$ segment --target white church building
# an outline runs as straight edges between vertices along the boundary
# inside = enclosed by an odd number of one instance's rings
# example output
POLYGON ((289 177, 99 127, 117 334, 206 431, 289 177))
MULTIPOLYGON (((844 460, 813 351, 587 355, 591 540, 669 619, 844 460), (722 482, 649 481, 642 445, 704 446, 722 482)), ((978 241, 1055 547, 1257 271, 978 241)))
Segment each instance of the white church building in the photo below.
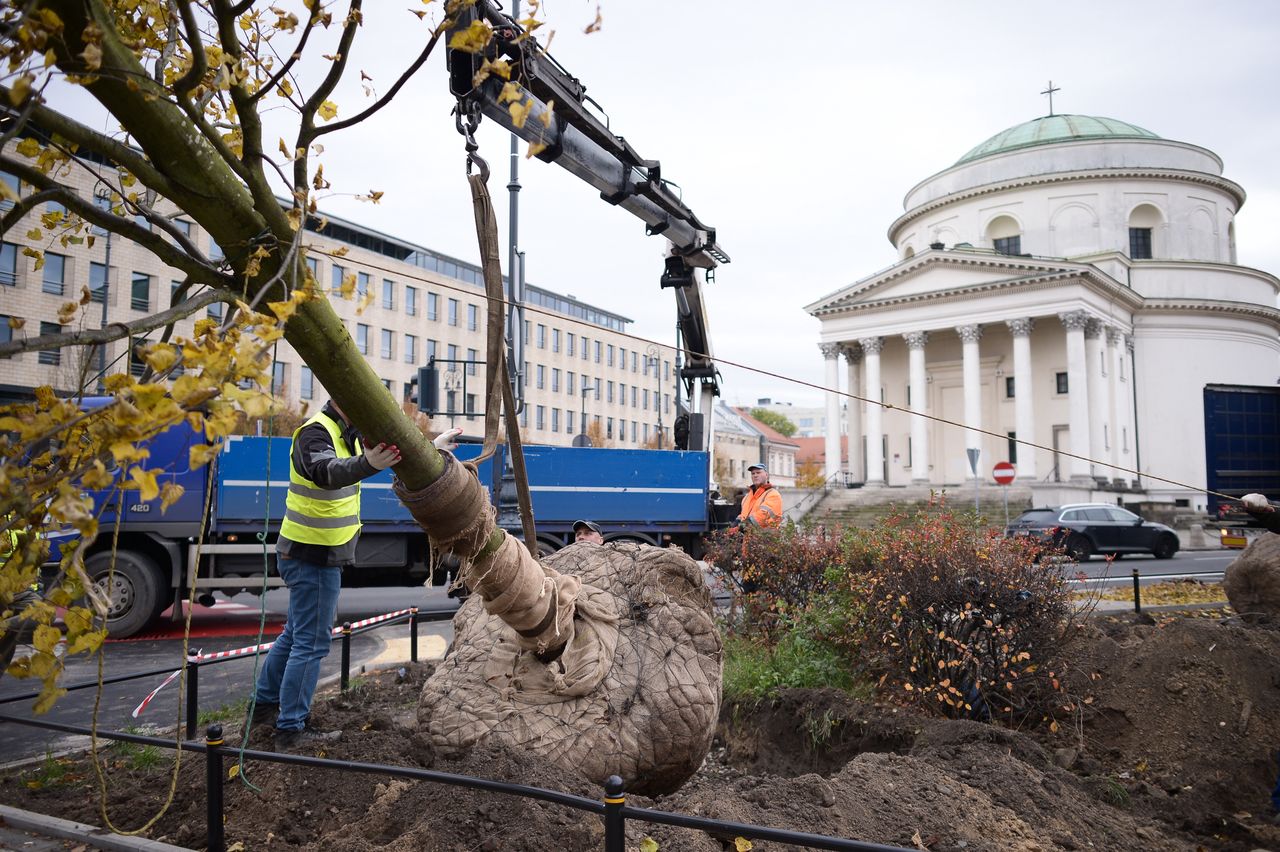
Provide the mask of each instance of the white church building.
MULTIPOLYGON (((851 446, 848 476, 868 487, 911 485, 954 486, 973 481, 966 450, 978 449, 978 476, 988 482, 995 461, 1016 462, 1018 484, 1033 487, 1037 504, 1116 497, 1142 488, 1147 498, 1202 510, 1206 504, 1206 387, 1231 386, 1274 399, 1280 374, 1280 280, 1268 272, 1237 265, 1234 220, 1246 197, 1243 188, 1223 176, 1223 163, 1215 153, 1111 118, 1052 114, 1014 126, 990 138, 907 192, 902 213, 887 229, 898 258, 894 266, 827 294, 804 308, 819 321, 827 387, 885 404, 848 402, 846 427, 851 446)), ((827 465, 839 464, 839 429, 828 429, 827 465)), ((837 422, 847 398, 827 393, 828 422, 837 422)))

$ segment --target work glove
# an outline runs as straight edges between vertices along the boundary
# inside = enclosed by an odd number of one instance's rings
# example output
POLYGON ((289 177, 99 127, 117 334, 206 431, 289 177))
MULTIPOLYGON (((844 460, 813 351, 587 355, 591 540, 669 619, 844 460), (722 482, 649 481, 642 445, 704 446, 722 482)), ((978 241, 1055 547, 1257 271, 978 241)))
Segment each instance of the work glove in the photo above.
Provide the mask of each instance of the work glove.
POLYGON ((402 459, 397 446, 380 443, 375 446, 365 450, 364 457, 375 470, 380 471, 397 464, 402 459))
POLYGON ((1268 510, 1272 508, 1264 495, 1257 493, 1251 493, 1245 495, 1241 498, 1241 502, 1246 509, 1261 510, 1268 510))
POLYGON ((453 451, 457 446, 456 438, 462 434, 463 428, 453 428, 442 433, 433 439, 433 444, 438 450, 453 451))

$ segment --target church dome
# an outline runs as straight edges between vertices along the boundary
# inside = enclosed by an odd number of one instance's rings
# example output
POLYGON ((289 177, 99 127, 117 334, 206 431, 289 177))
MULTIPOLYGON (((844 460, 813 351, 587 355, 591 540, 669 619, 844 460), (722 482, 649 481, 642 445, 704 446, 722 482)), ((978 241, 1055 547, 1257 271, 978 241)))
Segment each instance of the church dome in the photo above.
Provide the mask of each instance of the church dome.
POLYGON ((1014 126, 1000 132, 970 150, 956 162, 956 166, 996 154, 1043 145, 1087 139, 1161 139, 1157 135, 1145 129, 1120 120, 1105 117, 1078 115, 1051 115, 1034 119, 1014 126))

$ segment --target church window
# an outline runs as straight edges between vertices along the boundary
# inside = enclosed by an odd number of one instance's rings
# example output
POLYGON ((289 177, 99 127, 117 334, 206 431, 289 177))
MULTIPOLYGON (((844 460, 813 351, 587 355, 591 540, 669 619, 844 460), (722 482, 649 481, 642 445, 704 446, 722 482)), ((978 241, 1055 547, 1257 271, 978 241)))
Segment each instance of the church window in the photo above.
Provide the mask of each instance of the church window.
POLYGON ((1016 235, 1011 237, 997 238, 993 240, 993 246, 996 253, 1006 255, 1021 255, 1020 235, 1016 235))
POLYGON ((1007 376, 1005 379, 1005 394, 1006 398, 1011 399, 1015 398, 1015 377, 1007 376))
POLYGON ((1069 392, 1068 379, 1068 372, 1058 372, 1055 374, 1056 390, 1056 394, 1064 395, 1069 392))
POLYGON ((1152 247, 1152 229, 1129 227, 1129 254, 1132 259, 1149 259, 1153 258, 1152 247))
POLYGON ((1016 432, 1007 432, 1007 460, 1011 463, 1016 465, 1017 461, 1017 445, 1016 432))

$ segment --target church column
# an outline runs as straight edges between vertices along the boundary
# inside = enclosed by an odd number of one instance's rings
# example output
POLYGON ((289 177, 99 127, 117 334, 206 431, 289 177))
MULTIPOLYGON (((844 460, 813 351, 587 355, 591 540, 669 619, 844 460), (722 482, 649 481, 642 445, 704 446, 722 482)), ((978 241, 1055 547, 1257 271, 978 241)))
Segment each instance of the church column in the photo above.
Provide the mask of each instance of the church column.
POLYGON ((915 332, 902 335, 909 349, 909 383, 911 419, 911 438, 912 484, 922 484, 929 482, 929 456, 927 422, 923 415, 926 410, 926 395, 925 346, 928 340, 928 332, 915 332))
POLYGON ((868 400, 865 411, 866 435, 866 486, 881 486, 885 484, 884 471, 884 458, 881 395, 880 355, 883 344, 883 337, 864 338, 859 341, 865 357, 865 396, 868 400))
MULTIPOLYGON (((1105 331, 1106 337, 1106 350, 1105 355, 1108 365, 1108 385, 1110 393, 1109 407, 1110 411, 1110 461, 1118 467, 1130 467, 1123 455, 1123 444, 1125 436, 1122 430, 1124 400, 1122 395, 1125 385, 1121 383, 1123 349, 1121 345, 1123 334, 1118 328, 1108 326, 1105 331)), ((1109 472, 1109 478, 1115 480, 1125 480, 1129 476, 1116 468, 1109 472)))
MULTIPOLYGON (((861 448, 862 434, 862 401, 849 398, 846 404, 847 426, 848 470, 852 481, 860 482, 865 480, 865 466, 861 448)), ((861 366, 863 355, 862 349, 855 345, 845 344, 841 348, 847 362, 847 391, 854 396, 863 396, 861 385, 861 366)))
POLYGON ((825 465, 824 476, 829 481, 840 472, 840 428, 841 422, 839 400, 839 368, 838 360, 839 350, 836 343, 823 343, 818 345, 825 361, 826 407, 825 450, 825 465))
POLYGON ((1088 317, 1084 311, 1077 310, 1058 314, 1065 329, 1068 379, 1070 451, 1074 455, 1066 466, 1072 480, 1081 481, 1090 479, 1090 464, 1088 460, 1091 454, 1090 442, 1088 374, 1085 338, 1085 329, 1088 317))
MULTIPOLYGON (((983 435, 974 430, 982 427, 981 416, 981 382, 979 341, 983 330, 980 324, 957 326, 956 330, 963 343, 962 356, 964 407, 965 441, 966 450, 981 448, 983 435)), ((977 476, 981 478, 981 461, 980 459, 977 476)))
MULTIPOLYGON (((1034 373, 1032 366, 1030 335, 1034 327, 1034 320, 1029 317, 1006 321, 1013 339, 1015 422, 1016 436, 1019 440, 1035 442, 1033 379, 1034 373)), ((1035 448, 1020 445, 1017 449, 1016 473, 1018 481, 1034 482, 1037 477, 1035 448)))
MULTIPOLYGON (((1108 459, 1107 439, 1110 431, 1108 414, 1110 403, 1110 396, 1107 385, 1108 379, 1108 368, 1103 337, 1104 327, 1100 320, 1091 318, 1086 323, 1084 332, 1086 351, 1090 437, 1090 445, 1093 457, 1100 461, 1108 459)), ((1110 479, 1110 469, 1104 464, 1093 464, 1089 472, 1096 478, 1110 479)))
MULTIPOLYGON (((1126 442, 1128 457, 1128 467, 1134 470, 1138 470, 1138 454, 1137 441, 1138 437, 1135 406, 1136 374, 1133 368, 1135 340, 1132 335, 1123 335, 1124 348, 1119 354, 1126 372, 1121 373, 1128 376, 1128 383, 1122 386, 1122 419, 1126 432, 1121 435, 1126 442)), ((1132 485, 1137 486, 1139 482, 1139 474, 1125 474, 1132 485)))

